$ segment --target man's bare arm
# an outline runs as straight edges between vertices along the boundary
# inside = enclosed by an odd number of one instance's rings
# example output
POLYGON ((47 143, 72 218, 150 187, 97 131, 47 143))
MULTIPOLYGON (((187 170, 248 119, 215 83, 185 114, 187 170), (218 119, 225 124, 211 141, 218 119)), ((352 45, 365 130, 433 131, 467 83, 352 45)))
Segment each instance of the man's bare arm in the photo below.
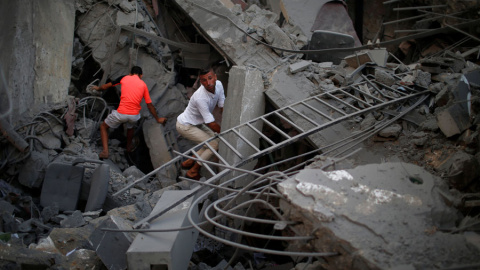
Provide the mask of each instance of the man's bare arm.
POLYGON ((152 103, 147 103, 147 107, 149 111, 156 120, 159 123, 165 125, 167 118, 159 117, 158 116, 155 108, 152 103))
POLYGON ((93 89, 98 91, 100 90, 104 91, 102 90, 107 90, 109 88, 113 86, 114 85, 110 82, 105 84, 104 84, 100 86, 92 86, 93 89))

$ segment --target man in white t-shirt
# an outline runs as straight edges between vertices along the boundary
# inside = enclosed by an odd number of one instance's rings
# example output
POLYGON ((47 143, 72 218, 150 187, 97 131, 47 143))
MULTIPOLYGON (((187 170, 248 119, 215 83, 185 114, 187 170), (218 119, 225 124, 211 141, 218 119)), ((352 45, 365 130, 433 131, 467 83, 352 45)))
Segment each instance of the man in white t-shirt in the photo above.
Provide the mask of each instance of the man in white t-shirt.
MULTIPOLYGON (((201 85, 191 97, 187 107, 184 112, 177 117, 176 129, 180 135, 198 144, 216 135, 214 133, 220 133, 220 125, 217 124, 212 113, 217 104, 223 113, 224 102, 225 98, 223 85, 218 79, 212 68, 208 68, 200 71, 199 78, 201 85)), ((182 162, 182 168, 189 168, 186 175, 189 178, 198 180, 201 177, 199 173, 201 164, 191 159, 182 162)), ((206 145, 196 152, 203 160, 209 160, 213 153, 206 145)), ((216 152, 218 149, 218 138, 209 142, 209 144, 216 152)))

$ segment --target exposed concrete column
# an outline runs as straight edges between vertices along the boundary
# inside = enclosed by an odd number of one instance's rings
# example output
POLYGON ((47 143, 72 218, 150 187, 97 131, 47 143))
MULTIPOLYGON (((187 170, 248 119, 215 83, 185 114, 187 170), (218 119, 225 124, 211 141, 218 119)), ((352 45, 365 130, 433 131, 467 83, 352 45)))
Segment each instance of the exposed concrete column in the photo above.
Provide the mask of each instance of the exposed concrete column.
MULTIPOLYGON (((258 117, 264 114, 265 106, 265 100, 263 92, 263 81, 261 72, 255 69, 249 68, 242 66, 233 66, 229 72, 229 84, 228 95, 226 99, 223 113, 222 126, 222 132, 236 126, 258 117)), ((234 141, 232 137, 227 135, 225 137, 229 143, 245 157, 252 155, 256 152, 243 141, 237 138, 234 141)), ((219 149, 219 153, 230 164, 234 164, 240 160, 238 156, 225 145, 221 143, 219 149)), ((250 141, 255 141, 259 149, 259 135, 252 130, 240 130, 239 133, 250 141)), ((245 169, 252 170, 255 164, 246 164, 245 169)), ((262 123, 258 123, 254 126, 259 130, 262 131, 262 123)), ((243 186, 243 183, 237 183, 236 186, 243 186)), ((239 175, 235 171, 234 176, 239 175)))
POLYGON ((1 75, 0 100, 1 114, 7 116, 9 121, 14 121, 22 114, 34 105, 49 102, 55 103, 63 101, 67 95, 71 72, 71 62, 74 34, 74 19, 75 15, 74 0, 49 0, 37 1, 19 0, 17 1, 1 1, 2 8, 0 12, 2 17, 0 24, 1 29, 0 40, 2 51, 0 55, 0 71, 1 75))
POLYGON ((73 42, 74 38, 75 12, 74 0, 49 0, 47 1, 32 1, 33 7, 33 28, 35 56, 35 64, 34 99, 35 103, 55 103, 64 101, 67 95, 70 82, 71 73, 73 42))
POLYGON ((27 0, 9 1, 3 0, 1 3, 0 13, 2 18, 0 21, 0 45, 2 49, 0 56, 0 116, 7 117, 8 121, 12 123, 33 104, 33 90, 34 70, 30 67, 34 66, 33 31, 32 1, 27 0))

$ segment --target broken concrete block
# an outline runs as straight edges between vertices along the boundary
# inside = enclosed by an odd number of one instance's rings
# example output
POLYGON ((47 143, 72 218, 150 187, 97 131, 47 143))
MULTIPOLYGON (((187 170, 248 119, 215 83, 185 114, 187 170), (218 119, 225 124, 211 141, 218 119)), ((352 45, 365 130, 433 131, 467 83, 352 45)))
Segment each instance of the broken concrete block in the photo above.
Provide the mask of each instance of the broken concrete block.
MULTIPOLYGON (((441 89, 435 97, 435 104, 437 107, 441 107, 446 105, 451 98, 450 95, 450 91, 449 87, 443 87, 441 89)), ((441 85, 443 86, 443 84, 441 85)))
POLYGON ((128 0, 123 0, 119 5, 120 8, 126 13, 128 13, 136 10, 136 5, 132 2, 126 1, 128 0))
MULTIPOLYGON (((265 30, 265 35, 264 37, 266 41, 270 44, 275 47, 288 49, 291 50, 296 50, 295 45, 291 39, 289 37, 276 23, 271 23, 273 24, 269 24, 265 30)), ((280 55, 289 55, 293 53, 291 53, 279 50, 274 50, 275 52, 280 55)))
MULTIPOLYGON (((308 50, 317 50, 333 48, 349 48, 354 47, 355 43, 354 38, 350 35, 335 32, 320 30, 316 30, 312 35, 311 40, 308 46, 308 50)), ((306 55, 306 60, 312 60, 316 62, 332 62, 335 64, 339 64, 346 56, 350 54, 349 52, 337 52, 335 53, 327 53, 329 54, 322 53, 310 53, 306 55)))
POLYGON ((134 177, 132 178, 134 179, 138 179, 146 175, 145 174, 135 166, 133 165, 124 170, 122 174, 127 178, 130 176, 134 177))
POLYGON ((294 176, 278 185, 279 190, 292 203, 279 205, 284 213, 289 213, 291 219, 303 220, 301 229, 308 231, 314 228, 316 239, 310 242, 314 251, 335 251, 342 255, 329 258, 322 268, 329 269, 340 269, 348 265, 348 269, 390 269, 395 266, 415 262, 416 268, 429 268, 433 261, 448 268, 458 264, 457 258, 462 257, 462 264, 478 263, 478 250, 471 248, 463 235, 454 235, 434 229, 445 226, 452 226, 457 218, 458 211, 444 202, 439 191, 448 193, 447 187, 441 184, 441 180, 420 167, 405 163, 385 163, 360 166, 354 169, 325 172, 320 170, 304 169, 294 176), (326 220, 323 209, 327 209, 334 217, 326 220), (419 254, 418 249, 433 251, 419 254))
POLYGON ((379 131, 378 135, 385 138, 398 138, 400 134, 402 131, 402 126, 398 124, 393 124, 379 131))
POLYGON ((61 211, 72 211, 76 210, 77 205, 80 195, 81 185, 84 175, 84 167, 77 166, 73 166, 69 164, 55 163, 50 163, 47 168, 41 192, 40 203, 43 207, 51 206, 56 203, 61 211))
POLYGON ((30 188, 38 188, 40 187, 45 176, 45 169, 50 162, 47 153, 45 152, 32 151, 30 156, 25 163, 20 172, 18 176, 18 181, 23 185, 30 188))
POLYGON ((388 86, 391 86, 395 84, 396 80, 392 75, 387 72, 377 68, 375 70, 375 80, 384 84, 388 86))
POLYGON ((344 58, 347 64, 351 67, 356 68, 366 63, 368 63, 373 62, 373 61, 370 56, 370 55, 367 51, 363 51, 356 54, 347 56, 344 58))
POLYGON ((101 269, 105 266, 97 255, 97 254, 94 250, 84 249, 75 249, 66 255, 67 260, 64 264, 66 268, 64 269, 77 269, 81 270, 94 269, 101 269))
POLYGON ((109 218, 102 222, 98 228, 92 233, 89 239, 90 243, 106 267, 113 270, 127 269, 127 260, 126 253, 134 238, 134 234, 127 232, 112 232, 102 231, 101 228, 105 228, 127 230, 131 230, 132 226, 129 222, 117 216, 110 216, 109 218))
POLYGON ((434 132, 438 130, 439 128, 436 118, 431 117, 424 121, 420 124, 420 127, 422 131, 430 131, 434 132))
POLYGON ((126 13, 119 11, 117 13, 116 21, 116 25, 119 26, 134 26, 136 23, 137 25, 143 23, 145 20, 144 16, 140 13, 136 14, 135 12, 126 13))
POLYGON ((85 225, 86 223, 81 212, 82 211, 77 210, 72 213, 73 214, 69 216, 65 219, 60 222, 60 224, 62 227, 63 228, 75 228, 80 227, 85 225))
POLYGON ((0 200, 0 214, 5 213, 12 215, 15 209, 15 207, 13 205, 8 202, 4 200, 0 200))
POLYGON ((311 61, 302 60, 302 61, 292 64, 289 67, 289 71, 293 74, 297 73, 298 72, 302 71, 308 68, 312 63, 311 61))
POLYGON ((388 56, 388 51, 385 49, 387 48, 375 48, 377 49, 369 50, 368 53, 371 59, 374 62, 379 66, 381 67, 385 67, 387 62, 388 56))
POLYGON ((452 186, 460 190, 465 188, 480 176, 480 165, 477 159, 472 155, 466 153, 462 151, 458 151, 447 159, 438 169, 442 171, 446 174, 445 178, 447 179, 452 186))
POLYGON ((411 134, 412 137, 411 142, 417 146, 424 146, 427 142, 429 139, 429 138, 428 134, 422 131, 414 133, 411 134))
POLYGON ((55 228, 50 232, 49 236, 54 244, 56 249, 60 251, 64 256, 77 248, 83 248, 92 249, 92 247, 88 240, 89 237, 93 230, 93 228, 86 226, 78 228, 55 228))
MULTIPOLYGON (((129 270, 151 269, 157 267, 163 269, 163 268, 173 270, 187 269, 196 239, 199 231, 192 229, 187 230, 166 232, 155 232, 137 235, 131 245, 126 252, 129 270)), ((190 207, 198 207, 191 205, 193 198, 191 197, 186 201, 178 205, 150 223, 150 229, 157 229, 176 228, 189 226, 190 224, 187 214, 190 207)), ((162 196, 151 213, 152 216, 162 211, 173 202, 179 200, 190 193, 192 191, 165 191, 162 196)), ((198 209, 192 209, 192 217, 197 223, 198 213, 198 209)))
POLYGON ((436 114, 437 124, 440 129, 446 137, 450 137, 461 133, 465 130, 471 127, 471 125, 468 113, 460 104, 455 104, 443 110, 436 114))
POLYGON ((415 80, 414 81, 416 85, 421 86, 426 88, 430 85, 431 81, 431 74, 427 72, 424 72, 418 69, 414 71, 413 75, 415 78, 415 80))

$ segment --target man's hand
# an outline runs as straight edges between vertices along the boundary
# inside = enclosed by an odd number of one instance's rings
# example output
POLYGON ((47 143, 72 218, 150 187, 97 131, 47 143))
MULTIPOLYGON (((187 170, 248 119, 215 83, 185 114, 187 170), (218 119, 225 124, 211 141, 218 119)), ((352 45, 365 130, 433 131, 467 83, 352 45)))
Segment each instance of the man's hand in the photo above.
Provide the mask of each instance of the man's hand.
POLYGON ((206 123, 206 124, 210 129, 216 133, 220 133, 221 128, 220 125, 219 126, 216 122, 212 122, 210 123, 206 123))
POLYGON ((165 124, 167 120, 167 118, 159 117, 157 117, 157 123, 159 123, 165 125, 165 124))

